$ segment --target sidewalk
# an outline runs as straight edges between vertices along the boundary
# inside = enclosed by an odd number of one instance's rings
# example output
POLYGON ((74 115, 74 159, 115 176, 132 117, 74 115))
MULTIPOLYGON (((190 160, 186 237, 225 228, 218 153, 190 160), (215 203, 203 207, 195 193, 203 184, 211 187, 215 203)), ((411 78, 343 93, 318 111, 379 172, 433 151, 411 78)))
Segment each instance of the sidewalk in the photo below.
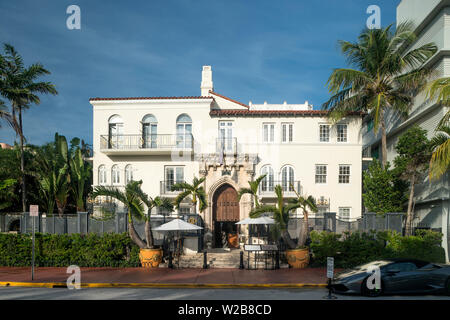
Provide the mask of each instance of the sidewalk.
MULTIPOLYGON (((179 287, 198 288, 205 287, 228 288, 257 288, 284 287, 288 288, 303 287, 324 287, 326 283, 326 268, 289 269, 267 270, 212 269, 168 269, 164 268, 154 269, 132 268, 81 268, 81 279, 82 287, 179 287)), ((67 279, 70 275, 66 273, 66 268, 43 267, 35 268, 35 274, 34 281, 31 281, 31 267, 0 267, 0 286, 18 286, 65 287, 67 279)))

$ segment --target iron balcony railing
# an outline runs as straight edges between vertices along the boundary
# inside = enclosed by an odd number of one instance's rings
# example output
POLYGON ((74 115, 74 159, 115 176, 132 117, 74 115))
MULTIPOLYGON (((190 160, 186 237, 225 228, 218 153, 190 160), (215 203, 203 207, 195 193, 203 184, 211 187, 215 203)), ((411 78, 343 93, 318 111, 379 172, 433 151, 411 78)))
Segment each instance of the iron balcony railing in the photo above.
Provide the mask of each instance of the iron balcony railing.
POLYGON ((182 182, 186 182, 184 181, 174 181, 170 180, 168 181, 160 181, 160 194, 163 195, 169 196, 170 195, 177 195, 181 192, 179 191, 172 191, 172 189, 171 189, 174 184, 182 182))
POLYGON ((193 149, 194 140, 192 134, 155 134, 147 136, 137 135, 100 135, 100 147, 102 150, 111 149, 124 150, 147 149, 168 149, 172 148, 179 149, 193 149))
POLYGON ((218 154, 222 154, 229 155, 227 154, 235 155, 237 152, 237 139, 235 138, 217 138, 216 141, 216 151, 218 154))
POLYGON ((284 196, 295 196, 297 191, 301 195, 301 186, 300 181, 280 180, 282 181, 276 180, 272 180, 267 178, 262 180, 259 186, 259 194, 262 196, 275 196, 275 186, 279 184, 282 188, 284 196))

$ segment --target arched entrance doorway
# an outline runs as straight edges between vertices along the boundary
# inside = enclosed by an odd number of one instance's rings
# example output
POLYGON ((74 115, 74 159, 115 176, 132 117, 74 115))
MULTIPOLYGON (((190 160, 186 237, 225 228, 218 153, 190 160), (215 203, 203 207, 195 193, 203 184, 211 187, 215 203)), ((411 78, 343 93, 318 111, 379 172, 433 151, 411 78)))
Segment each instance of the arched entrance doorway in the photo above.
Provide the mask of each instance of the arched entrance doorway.
POLYGON ((224 247, 225 243, 227 247, 239 247, 236 222, 238 222, 240 218, 239 209, 239 204, 238 195, 235 189, 230 184, 225 184, 218 188, 213 197, 213 212, 214 234, 214 247, 219 248, 224 247))

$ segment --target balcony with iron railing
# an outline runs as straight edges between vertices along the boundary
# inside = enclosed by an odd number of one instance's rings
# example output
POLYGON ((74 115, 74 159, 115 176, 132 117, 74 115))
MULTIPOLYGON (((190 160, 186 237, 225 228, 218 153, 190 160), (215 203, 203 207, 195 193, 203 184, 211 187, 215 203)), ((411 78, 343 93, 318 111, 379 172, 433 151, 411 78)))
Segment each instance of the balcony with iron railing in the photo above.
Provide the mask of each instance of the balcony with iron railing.
POLYGON ((295 181, 283 180, 285 181, 268 180, 264 179, 266 180, 262 180, 259 186, 259 196, 263 198, 276 198, 275 189, 276 184, 282 187, 284 197, 296 197, 296 190, 301 195, 301 185, 300 181, 295 181))
POLYGON ((216 141, 216 152, 217 154, 230 155, 236 155, 237 153, 237 138, 217 138, 216 141))
POLYGON ((182 151, 189 152, 193 151, 194 140, 192 134, 155 134, 147 136, 139 135, 100 135, 100 151, 106 154, 169 154, 174 151, 182 151))

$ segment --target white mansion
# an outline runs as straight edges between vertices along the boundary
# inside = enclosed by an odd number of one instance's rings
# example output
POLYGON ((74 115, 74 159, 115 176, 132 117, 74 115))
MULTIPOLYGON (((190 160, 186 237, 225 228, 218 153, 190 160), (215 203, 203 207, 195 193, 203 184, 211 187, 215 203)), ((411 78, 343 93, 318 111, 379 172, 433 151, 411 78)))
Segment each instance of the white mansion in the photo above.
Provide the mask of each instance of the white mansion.
MULTIPOLYGON (((151 196, 175 197, 176 193, 171 191, 171 185, 180 181, 192 182, 193 177, 206 177, 204 184, 208 197, 208 207, 201 215, 208 229, 214 233, 218 222, 231 224, 248 217, 252 204, 252 199, 248 194, 238 201, 237 191, 262 174, 268 174, 259 187, 259 198, 264 203, 275 203, 274 185, 281 185, 286 198, 295 196, 293 189, 316 198, 323 211, 336 212, 338 217, 354 220, 361 216, 362 161, 361 114, 351 115, 335 125, 330 125, 325 111, 315 111, 307 101, 303 104, 243 104, 213 91, 211 66, 203 66, 200 96, 175 97, 95 98, 90 99, 93 109, 94 186, 101 185, 123 186, 131 180, 143 180, 143 190, 151 196)), ((192 209, 187 201, 179 213, 185 213, 192 209)))

